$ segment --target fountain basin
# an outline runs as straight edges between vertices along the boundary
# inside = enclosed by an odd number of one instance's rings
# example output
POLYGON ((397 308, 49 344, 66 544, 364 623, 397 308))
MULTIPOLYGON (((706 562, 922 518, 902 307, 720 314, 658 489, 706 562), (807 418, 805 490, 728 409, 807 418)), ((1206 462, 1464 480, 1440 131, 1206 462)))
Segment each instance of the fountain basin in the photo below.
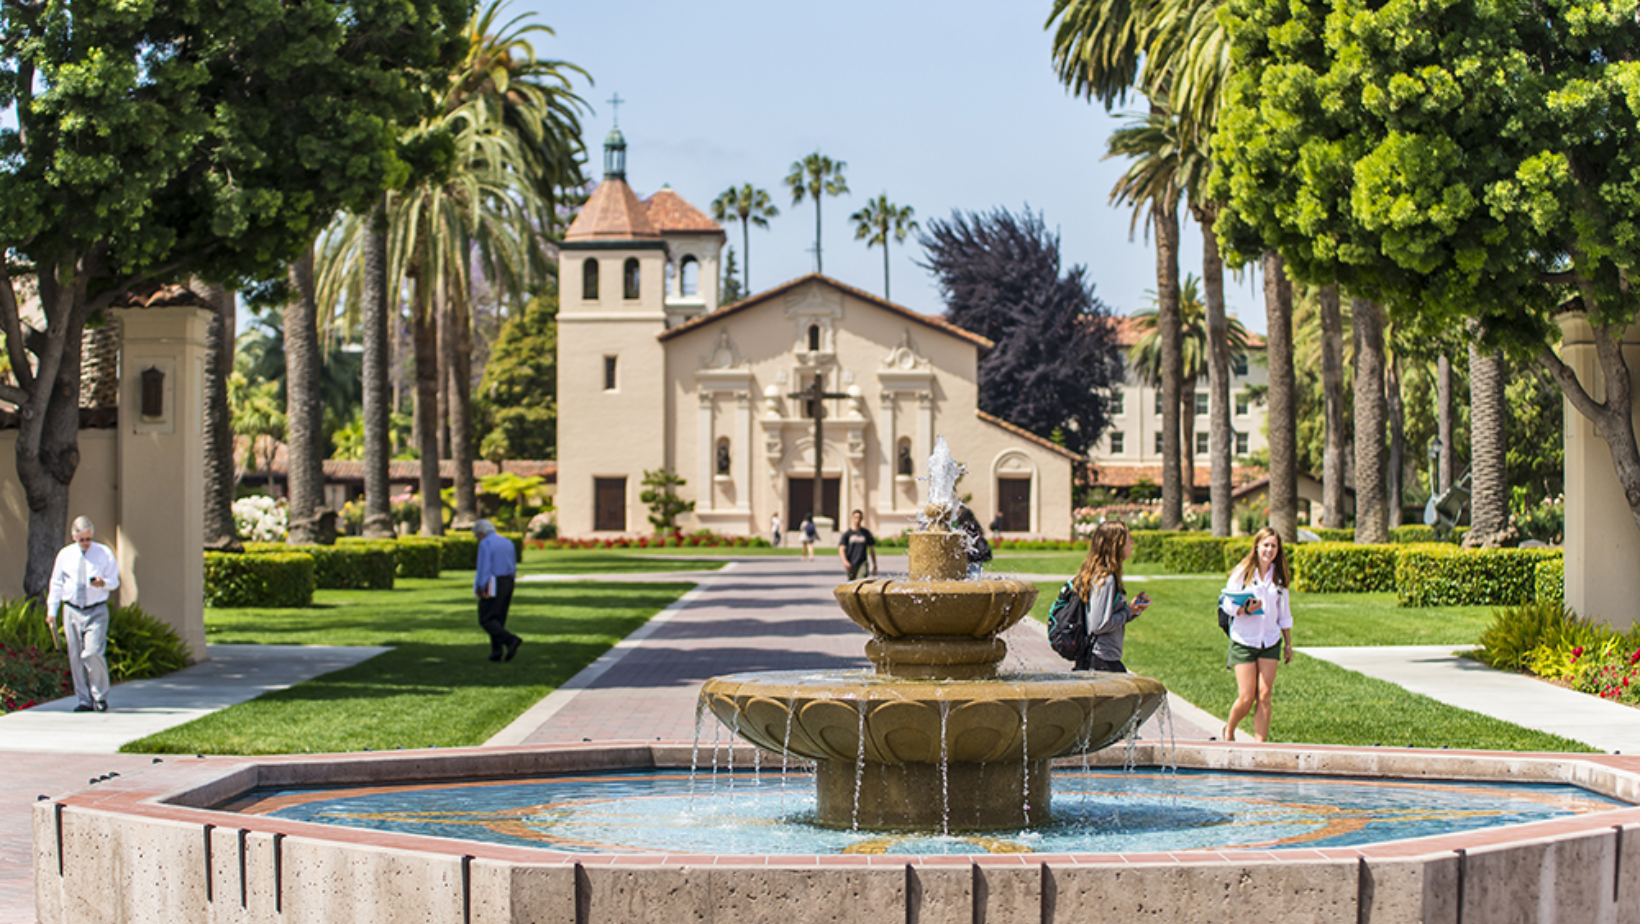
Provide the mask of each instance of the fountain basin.
POLYGON ((735 733, 769 752, 799 757, 816 762, 817 813, 820 824, 876 830, 910 828, 978 830, 1043 823, 1049 816, 1048 763, 1055 758, 1101 750, 1120 739, 1159 708, 1167 693, 1158 680, 1129 674, 1023 672, 986 681, 912 681, 860 672, 790 672, 732 674, 706 681, 701 700, 735 733))
MULTIPOLYGON (((1038 595, 1034 585, 1012 579, 958 580, 913 580, 869 579, 843 584, 833 591, 838 604, 853 622, 874 634, 865 651, 880 673, 911 679, 979 679, 992 676, 1006 655, 1006 644, 996 637, 1028 614, 1038 595)), ((924 535, 914 534, 914 542, 926 541, 924 535)))
MULTIPOLYGON (((1571 783, 1630 804, 1624 808, 1527 824, 1372 844, 1279 850, 1170 849, 963 856, 920 855, 784 856, 710 851, 626 854, 559 850, 341 827, 219 808, 261 787, 378 787, 395 784, 508 779, 542 774, 690 766, 689 744, 628 744, 244 758, 180 759, 33 807, 36 908, 40 924, 129 921, 362 923, 411 921, 675 923, 681 921, 888 922, 1081 921, 1144 917, 1215 922, 1356 921, 1391 924, 1431 921, 1640 921, 1640 758, 1604 755, 1532 754, 1182 742, 1175 751, 1140 741, 1132 757, 1137 766, 1160 766, 1165 756, 1183 767, 1404 781, 1441 780, 1571 783)), ((1123 754, 1092 755, 1092 766, 1121 767, 1123 754)), ((735 763, 750 766, 750 748, 735 763)))

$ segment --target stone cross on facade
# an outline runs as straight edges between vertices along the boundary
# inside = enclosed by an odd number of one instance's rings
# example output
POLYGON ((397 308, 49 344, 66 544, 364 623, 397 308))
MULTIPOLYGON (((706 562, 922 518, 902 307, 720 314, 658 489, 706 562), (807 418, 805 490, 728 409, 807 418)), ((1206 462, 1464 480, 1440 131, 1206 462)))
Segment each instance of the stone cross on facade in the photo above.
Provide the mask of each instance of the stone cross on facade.
MULTIPOLYGON (((813 496, 811 516, 818 518, 823 514, 823 421, 825 415, 823 400, 849 398, 848 394, 825 392, 823 384, 823 373, 815 372, 810 386, 788 394, 789 398, 808 401, 814 425, 814 467, 813 496)), ((834 525, 839 527, 843 518, 840 500, 839 523, 834 525)))

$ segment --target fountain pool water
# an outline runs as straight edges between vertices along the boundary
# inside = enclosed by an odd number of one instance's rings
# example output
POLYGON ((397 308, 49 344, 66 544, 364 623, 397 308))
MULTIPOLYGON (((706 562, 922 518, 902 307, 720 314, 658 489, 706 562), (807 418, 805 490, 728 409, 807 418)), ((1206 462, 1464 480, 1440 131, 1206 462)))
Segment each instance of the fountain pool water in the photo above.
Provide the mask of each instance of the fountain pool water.
POLYGON ((1562 818, 1614 809, 1623 804, 1570 785, 1390 781, 1211 771, 1125 771, 1121 768, 1057 769, 1052 778, 1057 803, 1052 823, 975 833, 853 831, 813 825, 816 807, 810 775, 724 773, 708 791, 687 772, 662 770, 569 774, 544 778, 366 789, 290 788, 251 791, 226 808, 281 819, 579 853, 707 853, 782 856, 838 854, 954 855, 1096 852, 1115 854, 1181 850, 1308 849, 1361 845, 1562 818))

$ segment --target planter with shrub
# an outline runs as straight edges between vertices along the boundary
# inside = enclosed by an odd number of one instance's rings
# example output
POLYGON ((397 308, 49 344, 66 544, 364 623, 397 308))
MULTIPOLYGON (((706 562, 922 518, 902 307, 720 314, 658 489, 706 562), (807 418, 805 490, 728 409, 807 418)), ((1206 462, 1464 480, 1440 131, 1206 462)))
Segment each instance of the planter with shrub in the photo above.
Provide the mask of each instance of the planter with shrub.
POLYGON ((204 552, 205 605, 211 607, 305 607, 311 605, 315 586, 315 564, 313 556, 295 552, 237 553, 204 552))

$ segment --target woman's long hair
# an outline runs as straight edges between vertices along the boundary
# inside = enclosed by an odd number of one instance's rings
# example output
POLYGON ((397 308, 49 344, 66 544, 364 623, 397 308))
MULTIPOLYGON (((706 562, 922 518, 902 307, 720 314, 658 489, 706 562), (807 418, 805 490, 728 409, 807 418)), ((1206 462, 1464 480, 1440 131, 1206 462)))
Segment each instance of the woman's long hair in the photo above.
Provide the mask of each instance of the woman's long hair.
POLYGON ((1094 583, 1109 575, 1115 578, 1117 589, 1125 593, 1122 575, 1122 567, 1130 534, 1127 525, 1120 521, 1106 521, 1098 525, 1090 538, 1090 544, 1087 556, 1073 581, 1073 585, 1079 594, 1086 597, 1094 583))
POLYGON ((1258 563, 1258 547, 1266 536, 1276 538, 1278 552, 1271 566, 1274 583, 1283 588, 1289 587, 1290 576, 1285 556, 1285 546, 1279 535, 1272 527, 1266 526, 1254 535, 1252 548, 1248 554, 1232 571, 1232 575, 1239 575, 1244 584, 1249 582, 1257 575, 1258 563))

